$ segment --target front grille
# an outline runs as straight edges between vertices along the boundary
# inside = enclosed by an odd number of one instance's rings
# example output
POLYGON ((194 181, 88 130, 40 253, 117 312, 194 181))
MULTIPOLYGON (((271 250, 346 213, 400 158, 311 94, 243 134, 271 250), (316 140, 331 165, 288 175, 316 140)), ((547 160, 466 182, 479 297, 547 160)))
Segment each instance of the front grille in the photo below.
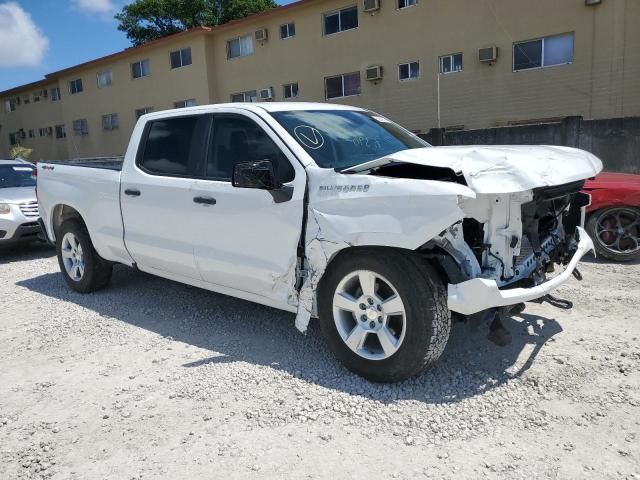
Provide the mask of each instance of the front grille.
POLYGON ((34 217, 34 218, 39 216, 39 212, 38 205, 37 201, 33 201, 31 202, 27 202, 19 204, 19 207, 22 213, 26 217, 34 217))

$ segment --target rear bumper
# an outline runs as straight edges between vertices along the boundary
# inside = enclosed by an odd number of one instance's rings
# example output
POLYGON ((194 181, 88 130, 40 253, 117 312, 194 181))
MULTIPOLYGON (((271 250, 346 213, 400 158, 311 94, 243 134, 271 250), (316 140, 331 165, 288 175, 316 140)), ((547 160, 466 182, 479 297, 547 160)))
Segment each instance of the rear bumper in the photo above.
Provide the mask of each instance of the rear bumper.
POLYGON ((571 260, 563 272, 551 279, 535 287, 527 288, 499 289, 495 281, 487 279, 477 278, 455 284, 448 284, 448 306, 451 311, 457 312, 465 315, 469 315, 492 308, 511 305, 536 299, 548 294, 570 278, 577 265, 584 255, 590 251, 594 251, 593 242, 582 227, 577 227, 579 234, 579 244, 571 260))

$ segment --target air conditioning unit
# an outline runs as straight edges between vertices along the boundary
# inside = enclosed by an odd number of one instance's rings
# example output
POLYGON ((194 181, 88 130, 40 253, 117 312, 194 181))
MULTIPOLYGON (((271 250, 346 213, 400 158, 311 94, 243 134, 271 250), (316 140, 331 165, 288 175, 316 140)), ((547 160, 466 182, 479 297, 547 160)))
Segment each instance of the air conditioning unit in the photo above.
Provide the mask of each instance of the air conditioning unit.
POLYGON ((363 0, 363 11, 366 12, 372 12, 376 11, 380 9, 380 0, 363 0))
POLYGON ((366 79, 369 81, 374 81, 381 80, 383 75, 383 67, 379 65, 375 65, 377 66, 368 67, 366 70, 366 79))
POLYGON ((268 87, 268 88, 260 90, 260 99, 265 101, 272 100, 273 98, 273 89, 272 87, 268 87))
POLYGON ((497 61, 498 49, 496 46, 490 46, 488 47, 480 48, 478 51, 478 58, 481 63, 491 63, 497 61))
POLYGON ((257 41, 262 42, 267 40, 268 38, 268 33, 266 28, 265 28, 255 31, 254 36, 256 40, 257 41))

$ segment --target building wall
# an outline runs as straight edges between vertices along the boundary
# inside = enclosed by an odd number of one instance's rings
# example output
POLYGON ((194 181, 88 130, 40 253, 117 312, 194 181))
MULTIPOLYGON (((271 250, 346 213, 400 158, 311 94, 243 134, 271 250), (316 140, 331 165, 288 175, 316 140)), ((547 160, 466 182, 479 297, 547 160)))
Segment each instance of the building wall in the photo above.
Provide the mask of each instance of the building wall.
POLYGON ((599 6, 586 7, 584 0, 419 0, 416 6, 397 10, 395 0, 381 0, 381 9, 373 14, 362 12, 362 0, 322 0, 282 8, 205 31, 199 31, 124 52, 106 60, 52 74, 51 82, 60 86, 64 100, 22 106, 10 114, 0 111, 0 157, 8 150, 8 133, 19 128, 37 128, 42 124, 66 124, 67 140, 27 139, 22 143, 35 148, 34 158, 57 158, 123 154, 135 120, 135 109, 152 106, 156 111, 173 107, 173 101, 195 98, 198 104, 230 101, 231 94, 273 87, 276 101, 283 100, 283 84, 298 82, 300 101, 325 101, 324 77, 359 71, 361 75, 361 95, 330 101, 377 110, 411 129, 424 132, 436 126, 470 129, 576 115, 591 119, 640 115, 640 2, 636 0, 603 0, 599 6), (572 64, 514 72, 512 52, 514 42, 569 32, 574 33, 574 56, 572 64), (358 28, 324 37, 322 31, 322 13, 358 4, 358 28), (227 60, 227 40, 267 27, 270 39, 262 43, 254 41, 254 55, 227 60), (192 50, 193 65, 171 71, 168 52, 189 46, 192 50), (440 55, 463 53, 463 71, 439 75, 440 55), (398 81, 397 64, 419 60, 421 73, 417 80, 398 81), (151 60, 151 76, 132 80, 130 63, 145 58, 151 60), (478 48, 490 45, 498 46, 498 61, 490 65, 477 61, 478 48), (116 131, 101 131, 101 115, 118 113, 120 128, 116 131), (96 79, 97 71, 113 70, 113 86, 98 89, 96 79), (83 118, 89 121, 89 136, 74 136, 71 122, 83 118), (383 80, 369 83, 365 78, 365 68, 382 64, 383 80), (297 35, 282 41, 279 37, 279 25, 294 21, 297 35), (69 96, 68 81, 83 78, 84 93, 69 96))
MULTIPOLYGON (((49 137, 23 140, 23 144, 34 149, 31 159, 59 159, 98 156, 124 155, 130 135, 137 120, 135 110, 151 106, 156 111, 174 108, 174 102, 193 99, 199 104, 210 104, 204 34, 179 37, 174 41, 143 49, 132 49, 130 54, 60 74, 48 87, 59 86, 63 98, 55 103, 49 99, 27 105, 19 105, 13 113, 4 112, 4 97, 2 103, 0 139, 0 157, 10 150, 9 133, 21 128, 28 129, 44 126, 65 125, 66 139, 56 139, 55 134, 49 137), (191 48, 192 64, 171 70, 169 52, 187 47, 191 48), (151 75, 135 79, 131 75, 131 63, 149 58, 151 75), (102 130, 102 115, 118 114, 119 129, 114 130, 102 130), (73 121, 86 118, 88 125, 88 135, 74 135, 73 121), (97 74, 108 70, 112 71, 112 85, 98 88, 97 74), (69 81, 82 79, 83 91, 74 95, 70 93, 69 81)), ((43 87, 37 87, 19 95, 25 95, 43 87)), ((11 99, 19 94, 12 94, 11 99)))

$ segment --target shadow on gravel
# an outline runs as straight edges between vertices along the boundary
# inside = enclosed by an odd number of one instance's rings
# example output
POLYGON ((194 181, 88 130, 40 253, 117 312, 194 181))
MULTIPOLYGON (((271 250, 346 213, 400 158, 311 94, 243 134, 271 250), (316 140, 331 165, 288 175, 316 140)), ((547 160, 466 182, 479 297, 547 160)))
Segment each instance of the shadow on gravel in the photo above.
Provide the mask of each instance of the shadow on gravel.
POLYGON ((33 260, 43 258, 48 258, 55 255, 55 249, 51 246, 45 243, 34 243, 32 244, 17 245, 10 247, 0 247, 0 264, 6 264, 33 260))
POLYGON ((399 384, 388 385, 371 383, 347 371, 333 357, 322 341, 317 323, 312 321, 307 335, 302 335, 293 327, 294 315, 226 296, 187 286, 117 266, 109 288, 96 294, 83 295, 70 291, 59 274, 47 274, 19 282, 19 286, 58 299, 75 303, 114 320, 124 322, 210 351, 212 355, 182 366, 196 369, 210 364, 245 362, 280 370, 323 387, 352 394, 362 395, 386 403, 407 399, 431 403, 447 403, 478 395, 523 374, 533 363, 544 344, 563 329, 554 319, 524 314, 517 319, 507 318, 505 323, 513 335, 513 343, 506 347, 498 347, 486 340, 488 325, 483 325, 474 330, 466 324, 455 324, 446 351, 438 364, 426 374, 399 384))
POLYGON ((606 259, 601 256, 597 257, 590 253, 584 257, 581 261, 584 262, 596 264, 601 264, 624 265, 640 265, 640 257, 636 258, 636 259, 624 262, 616 262, 606 259))

